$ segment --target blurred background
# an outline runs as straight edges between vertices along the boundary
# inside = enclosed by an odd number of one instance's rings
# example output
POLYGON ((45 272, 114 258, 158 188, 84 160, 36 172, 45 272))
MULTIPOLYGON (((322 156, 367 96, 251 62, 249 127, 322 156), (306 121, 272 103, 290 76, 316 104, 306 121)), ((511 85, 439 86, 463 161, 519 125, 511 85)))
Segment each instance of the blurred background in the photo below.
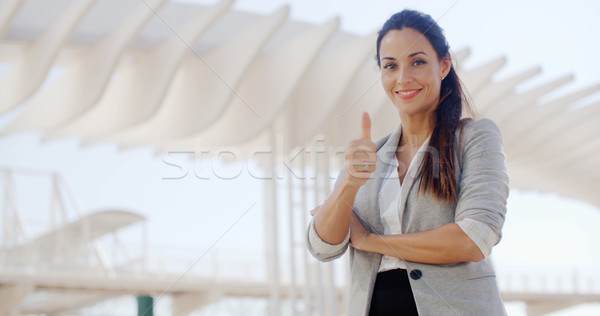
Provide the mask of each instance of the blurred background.
POLYGON ((502 130, 511 184, 503 239, 491 254, 508 315, 600 315, 600 198, 598 194, 600 141, 596 137, 600 124, 600 64, 597 60, 600 5, 591 1, 547 2, 510 0, 496 3, 467 0, 450 1, 184 0, 0 0, 0 200, 2 204, 0 255, 0 315, 346 315, 347 257, 326 264, 317 262, 305 251, 304 236, 309 217, 308 211, 325 200, 341 167, 345 144, 360 134, 360 112, 371 113, 374 139, 395 130, 400 119, 381 88, 375 59, 375 33, 391 14, 410 7, 432 15, 444 29, 452 50, 454 62, 480 116, 493 119, 502 130))

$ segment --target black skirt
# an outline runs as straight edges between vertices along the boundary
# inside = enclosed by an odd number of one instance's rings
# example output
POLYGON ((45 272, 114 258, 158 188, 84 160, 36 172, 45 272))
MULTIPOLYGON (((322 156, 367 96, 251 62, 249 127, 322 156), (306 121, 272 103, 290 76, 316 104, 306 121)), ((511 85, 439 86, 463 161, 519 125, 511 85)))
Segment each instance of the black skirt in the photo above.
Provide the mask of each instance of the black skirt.
POLYGON ((369 316, 411 315, 418 315, 418 314, 407 272, 405 269, 396 269, 378 273, 375 284, 371 301, 369 316))

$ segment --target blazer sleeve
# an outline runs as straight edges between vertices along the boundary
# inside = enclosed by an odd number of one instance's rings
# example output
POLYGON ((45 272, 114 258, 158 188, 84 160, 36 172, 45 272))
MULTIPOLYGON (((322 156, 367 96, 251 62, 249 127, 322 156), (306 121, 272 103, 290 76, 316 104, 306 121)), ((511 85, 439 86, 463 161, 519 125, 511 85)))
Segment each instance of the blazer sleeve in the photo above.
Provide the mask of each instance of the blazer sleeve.
POLYGON ((461 172, 457 205, 455 215, 455 221, 461 228, 477 245, 486 258, 491 252, 492 247, 498 243, 502 236, 501 231, 505 219, 507 200, 509 193, 509 181, 506 168, 501 132, 495 123, 487 118, 470 122, 464 127, 462 138, 462 150, 460 150, 461 172))
POLYGON ((342 256, 345 252, 349 245, 350 231, 349 229, 345 239, 341 243, 337 244, 330 244, 322 240, 317 233, 314 226, 314 217, 310 223, 308 228, 307 237, 307 247, 310 253, 316 258, 321 261, 330 261, 338 258, 342 256))

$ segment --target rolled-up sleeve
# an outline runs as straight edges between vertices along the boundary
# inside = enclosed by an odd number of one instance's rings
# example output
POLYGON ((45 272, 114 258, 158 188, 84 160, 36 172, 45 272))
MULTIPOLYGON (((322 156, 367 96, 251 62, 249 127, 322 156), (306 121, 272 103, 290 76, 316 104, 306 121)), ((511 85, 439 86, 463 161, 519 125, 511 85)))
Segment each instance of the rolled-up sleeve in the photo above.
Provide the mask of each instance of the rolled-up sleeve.
POLYGON ((307 237, 307 247, 309 251, 313 256, 319 260, 324 261, 329 261, 340 257, 344 254, 347 249, 349 244, 350 234, 350 230, 349 230, 344 240, 338 244, 330 244, 322 240, 316 231, 313 218, 310 223, 308 228, 307 237))
POLYGON ((455 216, 455 221, 461 228, 475 243, 486 257, 491 253, 492 247, 500 241, 502 235, 501 230, 505 220, 507 199, 509 194, 509 183, 503 150, 502 137, 500 131, 494 122, 488 119, 482 119, 468 123, 464 130, 461 163, 461 172, 458 201, 455 216))
POLYGON ((470 238, 478 247, 484 256, 484 257, 488 257, 491 253, 492 247, 497 244, 499 240, 499 236, 486 224, 469 218, 465 218, 457 222, 457 224, 470 238))

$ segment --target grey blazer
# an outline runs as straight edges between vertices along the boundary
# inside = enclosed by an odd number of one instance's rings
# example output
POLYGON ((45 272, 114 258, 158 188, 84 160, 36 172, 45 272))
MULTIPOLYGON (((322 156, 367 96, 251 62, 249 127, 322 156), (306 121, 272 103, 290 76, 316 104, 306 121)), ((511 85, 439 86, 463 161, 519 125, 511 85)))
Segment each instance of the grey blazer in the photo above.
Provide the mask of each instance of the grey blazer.
MULTIPOLYGON (((401 187, 402 207, 402 233, 423 231, 468 218, 486 224, 500 239, 506 211, 506 203, 509 191, 501 133, 495 123, 487 118, 468 122, 457 135, 456 147, 458 162, 459 196, 457 202, 451 204, 434 200, 430 196, 418 192, 418 180, 413 184, 417 170, 425 154, 438 154, 424 146, 419 149, 401 187)), ((417 307, 420 315, 506 315, 491 263, 487 258, 479 262, 467 262, 441 265, 406 262, 417 307)), ((349 302, 348 315, 368 315, 372 292, 382 255, 353 249, 349 244, 348 237, 339 245, 330 245, 321 240, 315 230, 313 220, 307 229, 307 247, 313 256, 322 261, 328 261, 341 257, 349 247, 350 273, 349 302)), ((358 190, 353 209, 368 230, 379 234, 383 233, 378 204, 378 193, 396 149, 400 135, 400 127, 394 132, 376 142, 378 157, 377 168, 369 181, 358 190)))

